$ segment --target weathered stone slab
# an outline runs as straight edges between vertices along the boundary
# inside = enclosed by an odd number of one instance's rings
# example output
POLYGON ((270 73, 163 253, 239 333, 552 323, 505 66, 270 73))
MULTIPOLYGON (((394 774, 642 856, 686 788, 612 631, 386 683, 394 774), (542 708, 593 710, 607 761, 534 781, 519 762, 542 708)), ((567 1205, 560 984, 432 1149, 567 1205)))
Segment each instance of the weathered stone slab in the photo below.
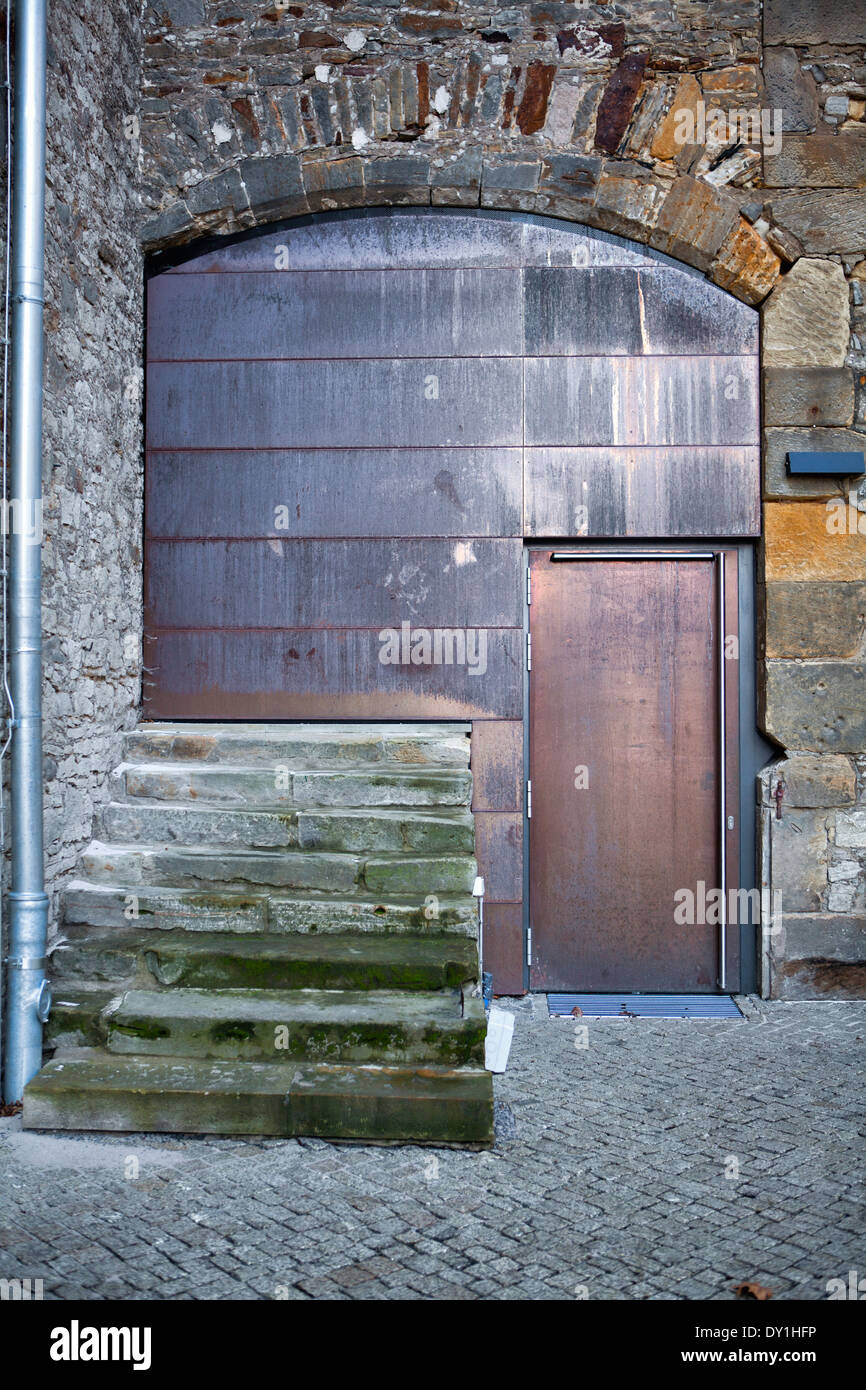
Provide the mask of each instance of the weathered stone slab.
POLYGON ((268 929, 272 932, 323 934, 328 933, 449 933, 477 937, 478 911, 475 899, 465 890, 459 897, 439 894, 400 901, 382 897, 350 898, 308 895, 272 895, 268 902, 268 929))
POLYGON ((313 889, 338 892, 352 889, 357 881, 362 860, 350 855, 319 853, 314 855, 297 852, 222 850, 188 847, 129 847, 102 844, 94 840, 82 854, 82 868, 96 882, 129 887, 134 892, 136 886, 188 886, 193 884, 237 886, 242 885, 313 889))
POLYGON ((766 585, 766 648, 768 657, 797 658, 843 658, 857 656, 866 624, 866 584, 772 581, 766 585))
POLYGON ((773 287, 781 268, 781 260, 745 218, 741 217, 724 241, 709 271, 710 277, 714 282, 751 305, 760 303, 773 287))
POLYGON ((449 815, 426 815, 422 813, 408 813, 404 810, 366 810, 332 812, 302 811, 297 814, 298 844, 302 849, 357 852, 390 852, 413 851, 426 854, 466 852, 471 855, 474 850, 474 824, 470 813, 457 811, 449 815))
POLYGON ((807 754, 795 754, 774 768, 775 775, 783 780, 785 785, 783 806, 798 808, 829 808, 854 804, 856 797, 856 776, 852 762, 844 756, 828 754, 818 757, 807 754))
POLYGON ((365 200, 368 205, 420 205, 430 201, 430 157, 426 153, 402 156, 390 156, 373 158, 365 163, 365 200))
POLYGON ((849 289, 842 266, 836 262, 815 258, 802 258, 776 284, 762 308, 763 342, 763 362, 766 367, 843 367, 848 349, 850 332, 849 289))
POLYGON ((806 663, 772 660, 767 663, 765 690, 765 715, 767 732, 789 749, 841 752, 856 752, 866 746, 866 664, 814 660, 806 663))
POLYGON ((128 990, 108 1020, 108 1049, 115 1054, 154 1055, 279 1062, 287 1066, 300 1059, 386 1063, 408 1061, 463 1065, 482 1062, 486 1022, 482 1001, 460 991, 318 991, 168 989, 160 991, 128 990))
POLYGON ((394 858, 370 857, 364 865, 364 880, 369 891, 394 896, 417 894, 421 900, 440 893, 460 893, 471 892, 477 869, 474 859, 465 856, 411 857, 404 855, 394 858))
POLYGON ((782 896, 781 905, 784 912, 813 912, 823 908, 827 889, 828 841, 827 811, 784 808, 782 820, 772 819, 772 856, 774 888, 779 886, 782 896))
POLYGON ((602 166, 601 160, 597 157, 556 154, 544 159, 538 186, 537 210, 555 215, 583 217, 587 206, 594 198, 602 166))
POLYGON ((852 371, 842 368, 783 368, 771 367, 762 371, 764 415, 764 423, 768 426, 848 426, 854 421, 854 381, 852 371))
POLYGON ((129 927, 160 930, 197 931, 262 932, 267 924, 267 895, 250 894, 239 891, 225 893, 163 888, 137 889, 133 895, 125 888, 74 880, 64 892, 64 924, 83 924, 95 927, 129 927))
POLYGON ((784 915, 781 920, 783 950, 771 953, 771 992, 774 997, 792 1000, 835 998, 863 998, 866 991, 866 915, 855 913, 841 915, 823 914, 784 915))
POLYGON ((740 219, 737 204, 702 181, 683 175, 674 181, 664 201, 649 240, 650 245, 703 271, 708 269, 726 238, 740 219))
POLYGON ((592 225, 625 237, 646 242, 658 215, 665 192, 661 184, 604 172, 599 182, 594 203, 587 211, 587 219, 592 225))
POLYGON ((856 486, 857 478, 850 480, 829 475, 790 475, 787 470, 787 455, 791 452, 862 452, 866 458, 866 435, 843 429, 796 429, 770 428, 764 430, 764 471, 763 496, 768 500, 802 497, 823 498, 842 495, 851 486, 856 486))
POLYGON ((482 207, 524 210, 530 210, 534 208, 541 170, 540 161, 525 156, 497 154, 485 159, 483 163, 480 200, 482 207))
POLYGON ((856 811, 841 813, 836 817, 836 844, 841 847, 856 849, 866 849, 866 808, 856 811))
POLYGON ((425 771, 408 769, 404 771, 381 771, 374 773, 360 773, 316 771, 294 773, 292 780, 293 798, 297 806, 352 806, 369 808, 384 806, 453 806, 468 805, 471 797, 471 776, 468 772, 431 770, 425 771))
POLYGON ((439 1143, 446 1142, 489 1146, 493 1141, 493 1098, 492 1075, 485 1071, 449 1071, 439 1068, 375 1068, 310 1065, 297 1069, 289 1090, 290 1133, 303 1136, 439 1143))
POLYGON ((261 158, 250 158, 241 162, 240 173, 250 206, 257 221, 264 222, 281 217, 299 216, 309 211, 298 158, 295 154, 284 154, 261 158))
POLYGON ((465 206, 475 206, 479 203, 482 169, 482 150, 470 149, 454 156, 435 156, 431 162, 431 179, 432 201, 434 205, 465 206))
MULTIPOLYGON (((767 503, 764 510, 765 530, 765 573, 767 579, 805 580, 809 579, 859 581, 866 579, 866 525, 863 532, 838 534, 832 528, 835 516, 835 502, 802 502, 767 503)), ((858 521, 861 514, 844 506, 841 511, 852 512, 858 521)))
POLYGON ((687 126, 686 116, 690 113, 696 124, 697 108, 703 97, 700 85, 694 76, 687 74, 679 79, 668 113, 660 126, 651 146, 651 153, 654 158, 664 160, 672 160, 681 149, 684 142, 681 137, 687 126))
POLYGON ((866 243, 866 199, 860 191, 831 192, 817 190, 812 192, 774 193, 771 200, 774 219, 799 238, 807 252, 813 254, 859 254, 866 243))
POLYGON ((172 805, 150 806, 131 802, 110 805, 101 812, 103 838, 123 842, 231 845, 255 848, 286 847, 298 844, 298 832, 292 815, 259 811, 172 805))
POLYGON ((833 43, 842 45, 862 44, 864 33, 863 5, 859 0, 765 0, 763 7, 763 36, 765 44, 806 44, 833 43))
POLYGON ((363 163, 360 159, 343 158, 339 159, 304 160, 302 168, 303 182, 311 212, 364 205, 364 186, 363 163))
POLYGON ((48 1063, 26 1088, 24 1100, 24 1123, 27 1128, 186 1133, 286 1135, 288 1130, 286 1069, 278 1063, 199 1062, 193 1059, 128 1057, 120 1058, 96 1050, 88 1057, 65 1056, 48 1063))
POLYGON ((766 106, 770 109, 783 111, 782 131, 810 132, 815 130, 818 119, 818 101, 816 84, 812 73, 801 68, 795 48, 787 47, 770 47, 765 50, 763 57, 763 75, 765 84, 766 106))
POLYGON ((860 135, 841 132, 837 134, 788 134, 783 137, 781 152, 777 155, 767 153, 764 163, 764 183, 767 188, 848 188, 861 186, 866 179, 866 140, 860 135))

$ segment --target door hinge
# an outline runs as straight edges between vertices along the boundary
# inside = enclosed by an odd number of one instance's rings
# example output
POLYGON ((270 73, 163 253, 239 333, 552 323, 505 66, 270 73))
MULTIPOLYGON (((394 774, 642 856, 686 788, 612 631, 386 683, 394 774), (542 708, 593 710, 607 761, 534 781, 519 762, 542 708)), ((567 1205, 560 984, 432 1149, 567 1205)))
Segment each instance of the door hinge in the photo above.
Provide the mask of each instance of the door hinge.
POLYGON ((532 930, 530 926, 527 932, 527 962, 530 966, 532 962, 532 930))
POLYGON ((532 661, 531 634, 527 632, 526 643, 526 660, 527 664, 526 667, 527 671, 531 671, 532 667, 532 661))
POLYGON ((531 780, 527 780, 526 787, 526 811, 527 819, 531 819, 532 809, 532 785, 531 780))
POLYGON ((531 605, 532 600, 531 595, 531 572, 527 567, 526 576, 526 584, 527 588, 526 597, 527 605, 531 605))

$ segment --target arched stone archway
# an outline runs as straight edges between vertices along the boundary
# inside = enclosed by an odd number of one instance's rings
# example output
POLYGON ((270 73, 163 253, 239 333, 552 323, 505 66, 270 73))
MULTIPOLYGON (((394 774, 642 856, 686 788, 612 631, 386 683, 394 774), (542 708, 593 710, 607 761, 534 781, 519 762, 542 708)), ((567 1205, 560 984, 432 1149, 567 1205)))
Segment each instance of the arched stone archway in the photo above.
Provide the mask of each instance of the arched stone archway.
POLYGON ((504 153, 500 150, 424 148, 415 143, 411 153, 337 154, 328 150, 247 159, 196 184, 143 227, 142 240, 148 254, 181 245, 209 233, 231 233, 308 213, 366 206, 410 206, 477 207, 541 213, 620 235, 649 245, 704 272, 708 278, 748 304, 759 304, 770 292, 781 271, 780 258, 728 197, 703 181, 683 175, 664 178, 635 163, 569 154, 504 153))
MULTIPOLYGON (((625 540, 686 546, 704 538, 697 564, 702 573, 690 622, 699 631, 723 593, 723 569, 707 572, 707 548, 739 565, 731 538, 747 543, 760 531, 757 314, 696 271, 641 243, 558 219, 504 210, 405 206, 298 218, 175 252, 148 284, 146 716, 155 720, 471 720, 477 837, 501 989, 523 989, 523 944, 505 926, 522 909, 526 546, 625 540)), ((711 788, 719 782, 712 726, 720 630, 711 616, 702 683, 707 766, 684 757, 706 820, 702 849, 710 875, 722 830, 711 788)), ((700 989, 716 987, 712 932, 690 978, 700 989)), ((668 913, 668 895, 658 892, 654 912, 668 913)), ((639 793, 659 794, 651 777, 639 793)), ((671 597, 658 600, 662 623, 671 597)))

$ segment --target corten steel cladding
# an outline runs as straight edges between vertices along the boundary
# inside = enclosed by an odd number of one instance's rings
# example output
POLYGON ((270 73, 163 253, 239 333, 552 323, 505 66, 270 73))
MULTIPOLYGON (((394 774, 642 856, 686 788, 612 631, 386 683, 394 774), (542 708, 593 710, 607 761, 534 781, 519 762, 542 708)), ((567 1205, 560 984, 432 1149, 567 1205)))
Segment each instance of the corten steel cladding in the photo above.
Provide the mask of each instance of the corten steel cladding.
POLYGON ((745 536, 758 534, 757 314, 687 268, 619 239, 549 220, 496 213, 399 209, 304 221, 199 254, 149 278, 147 315, 146 610, 145 712, 151 718, 521 719, 523 711, 523 540, 583 534, 574 518, 585 505, 592 536, 745 536), (466 664, 382 663, 379 633, 405 621, 420 629, 485 630, 486 669, 474 672, 466 664))
POLYGON ((532 553, 530 760, 533 796, 530 835, 531 986, 536 989, 712 992, 718 987, 720 927, 714 923, 675 924, 675 893, 686 888, 697 896, 721 885, 718 562, 711 558, 608 559, 558 563, 546 551, 532 553))

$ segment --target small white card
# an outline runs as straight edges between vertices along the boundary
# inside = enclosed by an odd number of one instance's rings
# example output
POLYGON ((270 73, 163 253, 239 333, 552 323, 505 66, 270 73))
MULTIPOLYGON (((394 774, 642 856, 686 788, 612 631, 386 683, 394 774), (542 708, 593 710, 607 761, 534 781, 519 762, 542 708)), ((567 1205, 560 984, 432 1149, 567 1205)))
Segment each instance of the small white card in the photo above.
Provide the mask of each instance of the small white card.
POLYGON ((515 1021, 513 1014, 491 1006, 485 1044, 485 1068, 493 1073, 503 1073, 506 1069, 512 1041, 515 1021))

